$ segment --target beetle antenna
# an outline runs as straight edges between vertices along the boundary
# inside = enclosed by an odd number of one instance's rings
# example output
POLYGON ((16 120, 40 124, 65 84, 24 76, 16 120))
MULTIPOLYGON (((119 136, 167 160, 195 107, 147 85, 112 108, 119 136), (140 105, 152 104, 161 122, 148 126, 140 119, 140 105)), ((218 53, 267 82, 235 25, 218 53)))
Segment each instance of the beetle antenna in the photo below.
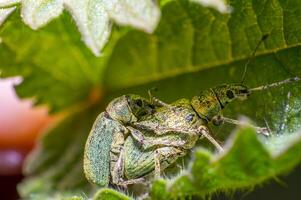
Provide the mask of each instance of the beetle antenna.
POLYGON ((245 80, 246 74, 249 63, 252 61, 258 49, 264 40, 265 41, 269 36, 269 34, 264 34, 266 35, 263 35, 259 42, 257 44, 255 48, 249 57, 249 58, 246 63, 244 67, 244 70, 241 82, 241 85, 245 80))
POLYGON ((249 89, 249 91, 259 91, 268 89, 281 86, 282 85, 291 83, 296 82, 301 80, 299 77, 293 77, 291 78, 285 79, 285 80, 273 83, 266 85, 261 86, 254 88, 249 89))

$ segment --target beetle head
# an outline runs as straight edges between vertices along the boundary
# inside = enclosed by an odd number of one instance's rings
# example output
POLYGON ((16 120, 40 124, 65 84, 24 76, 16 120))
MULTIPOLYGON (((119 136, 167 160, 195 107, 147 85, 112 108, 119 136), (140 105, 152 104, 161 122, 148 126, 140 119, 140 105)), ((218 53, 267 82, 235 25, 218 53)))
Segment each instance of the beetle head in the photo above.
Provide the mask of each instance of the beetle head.
POLYGON ((123 95, 123 96, 116 98, 110 102, 106 109, 106 110, 112 119, 117 120, 124 123, 128 123, 133 121, 137 121, 137 119, 133 113, 129 105, 128 98, 128 96, 127 95, 123 95))
POLYGON ((241 84, 227 84, 219 86, 212 88, 223 107, 225 106, 229 103, 236 99, 243 100, 247 99, 251 92, 250 91, 247 87, 241 84))
POLYGON ((110 116, 112 118, 126 124, 129 123, 135 122, 141 117, 145 115, 150 114, 154 111, 154 109, 147 100, 137 95, 124 95, 122 96, 117 98, 111 101, 106 110, 110 116))

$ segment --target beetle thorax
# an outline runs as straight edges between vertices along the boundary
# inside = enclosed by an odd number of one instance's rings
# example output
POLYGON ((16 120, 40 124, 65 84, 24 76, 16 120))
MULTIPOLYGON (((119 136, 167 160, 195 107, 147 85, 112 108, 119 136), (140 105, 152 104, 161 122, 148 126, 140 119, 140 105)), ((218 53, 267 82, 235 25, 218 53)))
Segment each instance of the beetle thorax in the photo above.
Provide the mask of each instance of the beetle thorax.
POLYGON ((235 99, 244 100, 250 95, 250 91, 246 86, 239 84, 224 84, 204 91, 198 96, 193 97, 191 103, 191 104, 194 109, 202 119, 206 120, 206 122, 210 122, 213 118, 214 117, 220 114, 221 110, 225 108, 227 104, 235 100, 235 99))
POLYGON ((208 122, 212 120, 212 118, 218 114, 222 109, 221 105, 216 96, 213 90, 209 89, 211 90, 206 90, 202 92, 200 96, 194 96, 191 101, 191 104, 194 109, 203 120, 208 122))

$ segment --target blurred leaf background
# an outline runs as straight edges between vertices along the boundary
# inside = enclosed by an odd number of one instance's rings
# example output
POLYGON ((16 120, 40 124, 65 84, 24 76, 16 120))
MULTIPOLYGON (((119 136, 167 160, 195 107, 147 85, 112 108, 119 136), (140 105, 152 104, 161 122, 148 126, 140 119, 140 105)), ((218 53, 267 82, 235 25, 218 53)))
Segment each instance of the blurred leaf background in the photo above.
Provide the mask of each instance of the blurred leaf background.
MULTIPOLYGON (((28 177, 18 186, 22 197, 33 198, 70 196, 75 195, 84 198, 93 194, 98 189, 88 184, 84 177, 82 167, 82 157, 85 140, 95 118, 112 99, 126 93, 133 93, 146 96, 149 88, 156 87, 160 90, 154 95, 168 103, 180 98, 190 98, 203 90, 219 84, 237 82, 241 81, 244 65, 263 34, 269 34, 269 37, 258 50, 247 71, 246 83, 250 88, 301 74, 300 49, 301 34, 300 30, 301 4, 298 0, 232 0, 228 3, 234 10, 227 14, 184 0, 160 2, 162 15, 157 29, 151 34, 125 27, 114 25, 109 41, 103 50, 101 57, 95 57, 82 41, 71 15, 66 12, 36 32, 24 25, 20 17, 20 8, 10 16, 0 29, 0 63, 1 77, 22 76, 24 81, 16 87, 17 94, 22 98, 33 98, 36 104, 47 105, 52 113, 64 113, 64 119, 45 134, 27 160, 24 171, 28 177)), ((253 141, 261 141, 273 152, 282 152, 281 148, 292 145, 289 138, 297 133, 300 127, 300 83, 267 91, 255 93, 247 102, 230 104, 223 114, 228 117, 237 118, 241 115, 247 116, 260 126, 268 125, 276 134, 270 141, 262 137, 253 141), (289 110, 285 112, 285 105, 289 105, 289 110)), ((220 127, 212 127, 215 137, 224 142, 235 126, 224 125, 220 127)), ((285 169, 275 167, 273 177, 290 169, 300 161, 300 154, 298 150, 293 155, 288 154, 289 162, 285 169)), ((232 191, 236 188, 253 188, 255 183, 246 179, 247 184, 243 185, 239 183, 228 188, 219 183, 218 188, 232 191)), ((196 188, 187 186, 188 190, 175 192, 180 196, 184 195, 196 188)), ((242 158, 235 158, 227 167, 235 165, 242 158)), ((272 176, 261 175, 262 181, 272 176)), ((255 144, 254 149, 262 148, 255 144)), ((196 172, 203 170, 201 165, 196 172)), ((201 142, 199 146, 208 146, 201 142)), ((245 151, 241 156, 249 155, 245 151)), ((183 180, 183 184, 188 184, 183 180)), ((152 191, 156 193, 156 188, 152 191)))

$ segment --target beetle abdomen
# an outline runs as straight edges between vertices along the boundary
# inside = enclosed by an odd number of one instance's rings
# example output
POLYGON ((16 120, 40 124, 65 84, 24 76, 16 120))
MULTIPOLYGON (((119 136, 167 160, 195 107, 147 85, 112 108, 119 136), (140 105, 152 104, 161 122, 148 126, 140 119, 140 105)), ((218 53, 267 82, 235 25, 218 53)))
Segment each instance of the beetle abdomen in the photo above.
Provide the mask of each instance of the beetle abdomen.
POLYGON ((112 119, 103 111, 97 118, 88 137, 85 148, 84 161, 84 171, 87 179, 91 182, 98 185, 103 186, 108 186, 110 177, 110 153, 111 147, 113 140, 114 134, 121 132, 124 132, 124 126, 120 123, 112 119))
POLYGON ((133 179, 137 178, 142 177, 149 174, 154 171, 155 167, 155 157, 157 156, 160 162, 161 170, 169 166, 176 161, 179 157, 183 156, 187 152, 180 150, 175 147, 163 147, 154 149, 152 148, 146 150, 142 148, 140 144, 135 141, 132 137, 128 137, 125 143, 125 157, 124 161, 125 171, 125 177, 128 179, 133 179), (161 155, 158 155, 158 151, 159 153, 161 155))

